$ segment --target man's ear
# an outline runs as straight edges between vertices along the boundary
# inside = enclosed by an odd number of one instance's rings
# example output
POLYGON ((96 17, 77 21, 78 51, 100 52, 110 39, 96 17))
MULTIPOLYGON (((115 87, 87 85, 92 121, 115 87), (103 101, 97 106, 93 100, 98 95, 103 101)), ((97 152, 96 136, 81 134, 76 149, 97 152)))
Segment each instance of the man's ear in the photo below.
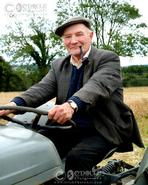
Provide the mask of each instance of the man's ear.
POLYGON ((94 32, 92 30, 90 33, 91 40, 93 38, 94 34, 94 32))

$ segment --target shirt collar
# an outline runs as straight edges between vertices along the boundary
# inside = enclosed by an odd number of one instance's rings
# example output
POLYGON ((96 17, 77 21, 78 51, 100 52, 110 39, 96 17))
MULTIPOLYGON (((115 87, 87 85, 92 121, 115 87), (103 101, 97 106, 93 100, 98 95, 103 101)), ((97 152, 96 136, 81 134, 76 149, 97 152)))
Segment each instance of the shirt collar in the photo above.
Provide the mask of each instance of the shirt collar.
MULTIPOLYGON (((75 66, 76 66, 77 70, 78 69, 82 66, 82 60, 81 59, 77 62, 73 61, 73 59, 71 55, 70 62, 71 64, 75 66)), ((89 49, 83 57, 84 58, 88 58, 91 48, 91 45, 89 49)))

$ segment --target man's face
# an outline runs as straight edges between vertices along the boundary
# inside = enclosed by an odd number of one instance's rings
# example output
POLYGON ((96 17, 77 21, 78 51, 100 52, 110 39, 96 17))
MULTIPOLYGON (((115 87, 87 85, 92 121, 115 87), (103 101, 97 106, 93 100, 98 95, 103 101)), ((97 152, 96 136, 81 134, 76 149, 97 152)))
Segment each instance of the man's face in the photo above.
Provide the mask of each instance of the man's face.
POLYGON ((92 41, 93 33, 93 32, 88 29, 84 24, 76 24, 71 26, 70 26, 64 30, 64 32, 62 38, 65 46, 69 53, 70 54, 73 56, 78 57, 76 58, 80 59, 80 45, 84 54, 88 51, 88 50, 92 41))

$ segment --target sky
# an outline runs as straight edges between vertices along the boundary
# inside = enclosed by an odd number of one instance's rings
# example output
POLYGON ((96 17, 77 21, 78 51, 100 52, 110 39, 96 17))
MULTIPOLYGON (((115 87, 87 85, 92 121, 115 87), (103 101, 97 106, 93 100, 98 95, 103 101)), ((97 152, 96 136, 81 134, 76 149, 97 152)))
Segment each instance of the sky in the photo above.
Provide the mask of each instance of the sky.
MULTIPOLYGON (((51 20, 53 21, 56 19, 54 11, 55 7, 56 9, 56 4, 57 0, 37 0, 39 1, 33 0, 3 0, 1 1, 0 2, 0 25, 1 29, 0 30, 0 34, 8 32, 7 31, 7 29, 5 27, 6 23, 7 25, 11 24, 10 25, 14 24, 14 20, 18 19, 19 20, 23 21, 27 16, 32 14, 32 12, 35 12, 36 17, 38 15, 47 17, 51 20)), ((136 6, 139 10, 139 11, 142 16, 142 18, 140 18, 141 23, 142 21, 148 24, 148 9, 147 11, 148 4, 148 0, 130 0, 130 4, 132 4, 136 6)), ((133 58, 125 58, 121 57, 121 65, 124 66, 129 65, 146 64, 148 65, 148 57, 137 57, 137 56, 133 58)), ((146 35, 148 35, 148 29, 143 33, 146 35)))

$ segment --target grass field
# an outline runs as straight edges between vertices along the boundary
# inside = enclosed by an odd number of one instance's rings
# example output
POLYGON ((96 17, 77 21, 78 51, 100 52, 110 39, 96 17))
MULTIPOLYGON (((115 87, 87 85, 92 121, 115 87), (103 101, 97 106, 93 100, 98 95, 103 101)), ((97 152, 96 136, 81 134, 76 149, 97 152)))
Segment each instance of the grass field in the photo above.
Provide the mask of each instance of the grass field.
MULTIPOLYGON (((135 114, 140 130, 145 146, 148 147, 148 87, 134 87, 132 88, 125 88, 124 91, 124 100, 127 105, 132 109, 135 114)), ((123 154, 115 153, 111 158, 122 159, 130 163, 131 164, 137 164, 140 159, 142 158, 144 151, 144 149, 141 149, 135 146, 134 145, 134 150, 133 152, 121 153, 123 154)), ((0 92, 0 105, 7 103, 14 97, 20 94, 22 92, 10 92, 4 93, 6 92, 0 92)))

